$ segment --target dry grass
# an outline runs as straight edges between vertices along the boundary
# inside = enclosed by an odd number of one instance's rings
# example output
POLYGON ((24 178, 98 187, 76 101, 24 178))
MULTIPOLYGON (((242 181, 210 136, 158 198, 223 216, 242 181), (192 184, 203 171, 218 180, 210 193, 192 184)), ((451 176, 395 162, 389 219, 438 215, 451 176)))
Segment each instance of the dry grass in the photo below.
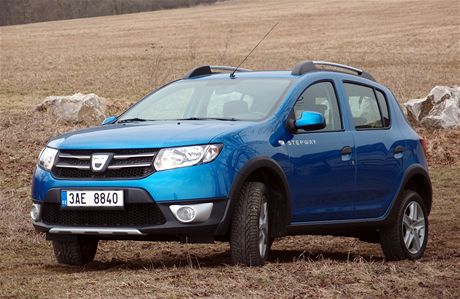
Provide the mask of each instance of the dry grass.
POLYGON ((431 219, 431 235, 425 257, 421 261, 389 263, 384 261, 379 246, 345 238, 311 237, 288 237, 275 243, 272 260, 263 268, 252 269, 229 266, 228 244, 204 245, 182 245, 174 243, 102 242, 95 262, 82 269, 58 266, 54 261, 49 243, 33 232, 28 215, 31 177, 36 156, 49 137, 78 127, 59 124, 35 111, 34 107, 47 95, 92 92, 111 99, 110 112, 116 113, 153 88, 171 79, 178 78, 191 67, 200 64, 237 64, 274 22, 281 21, 279 26, 246 63, 245 67, 257 69, 288 69, 301 59, 320 59, 352 64, 370 71, 381 82, 393 89, 402 101, 423 96, 436 84, 458 85, 460 76, 460 8, 457 1, 357 1, 298 1, 241 1, 236 0, 210 6, 128 15, 15 26, 1 28, 0 132, 0 277, 0 296, 33 297, 181 297, 185 296, 238 297, 460 297, 460 252, 459 195, 460 163, 458 158, 460 131, 423 132, 431 141, 430 159, 435 192, 435 201, 431 219))
POLYGON ((178 78, 196 64, 237 64, 275 22, 280 21, 279 26, 246 63, 245 67, 257 69, 288 69, 302 59, 321 59, 347 63, 369 70, 377 79, 391 88, 403 99, 425 96, 435 84, 457 84, 460 77, 459 6, 456 0, 420 1, 347 1, 346 5, 338 1, 326 3, 319 1, 234 1, 209 6, 116 16, 5 27, 0 28, 2 59, 1 101, 7 103, 12 95, 35 95, 39 101, 43 95, 93 91, 107 97, 133 100, 150 90, 156 85, 172 78, 178 78), (151 73, 169 75, 155 78, 151 73), (162 62, 156 62, 159 54, 162 62))
POLYGON ((289 237, 275 242, 270 262, 262 268, 251 269, 229 265, 228 244, 219 243, 212 245, 183 245, 175 243, 123 242, 101 242, 95 262, 83 268, 74 268, 56 265, 50 245, 43 237, 35 235, 29 222, 28 209, 28 188, 1 192, 0 208, 3 214, 0 224, 2 242, 0 246, 0 273, 5 279, 0 280, 0 296, 35 297, 123 297, 130 296, 153 297, 189 297, 193 296, 232 297, 419 297, 459 298, 460 294, 458 283, 460 276, 460 235, 456 233, 460 227, 456 218, 460 198, 457 185, 460 167, 435 168, 432 172, 435 189, 436 199, 431 217, 431 234, 425 257, 418 261, 384 262, 379 245, 364 243, 351 238, 309 237, 289 237))

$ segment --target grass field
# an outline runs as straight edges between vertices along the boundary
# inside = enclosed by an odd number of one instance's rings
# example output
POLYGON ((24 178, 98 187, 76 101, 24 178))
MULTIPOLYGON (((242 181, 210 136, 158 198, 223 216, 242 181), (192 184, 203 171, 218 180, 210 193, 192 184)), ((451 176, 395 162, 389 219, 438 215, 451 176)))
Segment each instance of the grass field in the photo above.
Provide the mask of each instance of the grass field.
POLYGON ((434 204, 430 220, 430 237, 425 257, 418 261, 386 262, 378 245, 364 243, 351 238, 313 237, 288 237, 275 242, 270 262, 263 268, 247 268, 229 265, 228 244, 200 245, 183 245, 175 243, 101 242, 95 261, 82 269, 56 265, 49 242, 41 235, 36 235, 29 220, 30 197, 30 180, 37 155, 48 139, 56 134, 81 127, 58 123, 33 109, 48 95, 72 94, 76 92, 94 92, 109 99, 109 113, 115 114, 155 87, 169 80, 179 78, 191 67, 201 64, 237 64, 276 21, 281 23, 243 66, 258 69, 288 69, 302 59, 330 60, 353 65, 369 71, 381 82, 393 90, 401 101, 426 95, 434 85, 460 85, 460 4, 457 0, 409 1, 277 1, 273 0, 243 1, 233 0, 215 5, 173 10, 5 27, 0 27, 0 212, 0 297, 185 297, 198 296, 221 297, 460 297, 460 186, 460 129, 440 132, 421 131, 429 137, 431 173, 434 189, 434 204))

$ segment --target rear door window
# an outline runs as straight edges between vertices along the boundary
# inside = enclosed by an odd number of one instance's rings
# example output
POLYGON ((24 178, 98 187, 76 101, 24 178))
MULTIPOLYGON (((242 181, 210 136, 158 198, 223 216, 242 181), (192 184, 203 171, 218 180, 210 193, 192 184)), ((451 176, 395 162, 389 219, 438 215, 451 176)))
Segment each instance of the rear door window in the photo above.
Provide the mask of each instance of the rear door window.
POLYGON ((376 129, 389 127, 390 122, 387 104, 384 95, 379 91, 374 91, 374 89, 370 87, 352 83, 344 83, 344 85, 352 115, 354 124, 357 130, 368 129, 376 129))

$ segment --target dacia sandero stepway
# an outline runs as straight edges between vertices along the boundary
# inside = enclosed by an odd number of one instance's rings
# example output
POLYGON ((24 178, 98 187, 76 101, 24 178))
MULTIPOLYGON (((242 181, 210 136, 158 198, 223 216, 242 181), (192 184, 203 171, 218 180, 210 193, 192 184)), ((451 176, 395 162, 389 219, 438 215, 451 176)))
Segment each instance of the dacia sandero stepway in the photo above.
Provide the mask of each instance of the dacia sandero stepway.
POLYGON ((428 237, 428 217, 432 204, 432 191, 424 149, 424 142, 407 122, 392 92, 374 80, 370 74, 354 67, 322 61, 301 61, 290 71, 252 71, 233 67, 203 66, 193 69, 181 79, 170 83, 152 92, 119 116, 108 118, 99 126, 68 133, 51 139, 41 153, 33 176, 31 217, 36 230, 46 233, 47 239, 52 241, 57 262, 65 264, 82 265, 94 260, 99 240, 135 240, 199 242, 229 241, 232 262, 257 267, 267 260, 273 240, 281 236, 310 234, 348 236, 371 242, 379 242, 387 260, 418 259, 424 252, 428 237))

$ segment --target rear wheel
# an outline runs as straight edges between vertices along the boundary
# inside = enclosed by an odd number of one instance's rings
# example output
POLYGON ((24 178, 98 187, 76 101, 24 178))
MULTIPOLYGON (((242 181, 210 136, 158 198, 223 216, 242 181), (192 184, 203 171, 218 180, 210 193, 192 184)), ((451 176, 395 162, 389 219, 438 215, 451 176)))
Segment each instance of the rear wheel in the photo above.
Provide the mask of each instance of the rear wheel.
POLYGON ((271 239, 269 233, 269 210, 266 186, 262 183, 256 182, 248 182, 243 185, 240 193, 240 197, 237 202, 233 213, 230 240, 230 250, 233 263, 238 264, 243 264, 249 266, 259 266, 264 264, 268 257, 271 243, 271 239))
POLYGON ((423 201, 419 194, 413 191, 407 190, 402 193, 401 198, 398 202, 399 203, 396 222, 380 231, 380 237, 381 247, 387 260, 418 259, 423 255, 426 247, 428 236, 428 225, 427 212, 423 201))
POLYGON ((79 266, 84 265, 94 260, 95 255, 97 250, 98 243, 97 239, 88 238, 84 237, 79 237, 75 240, 53 240, 53 247, 55 256, 58 263, 69 265, 75 265, 79 266))

